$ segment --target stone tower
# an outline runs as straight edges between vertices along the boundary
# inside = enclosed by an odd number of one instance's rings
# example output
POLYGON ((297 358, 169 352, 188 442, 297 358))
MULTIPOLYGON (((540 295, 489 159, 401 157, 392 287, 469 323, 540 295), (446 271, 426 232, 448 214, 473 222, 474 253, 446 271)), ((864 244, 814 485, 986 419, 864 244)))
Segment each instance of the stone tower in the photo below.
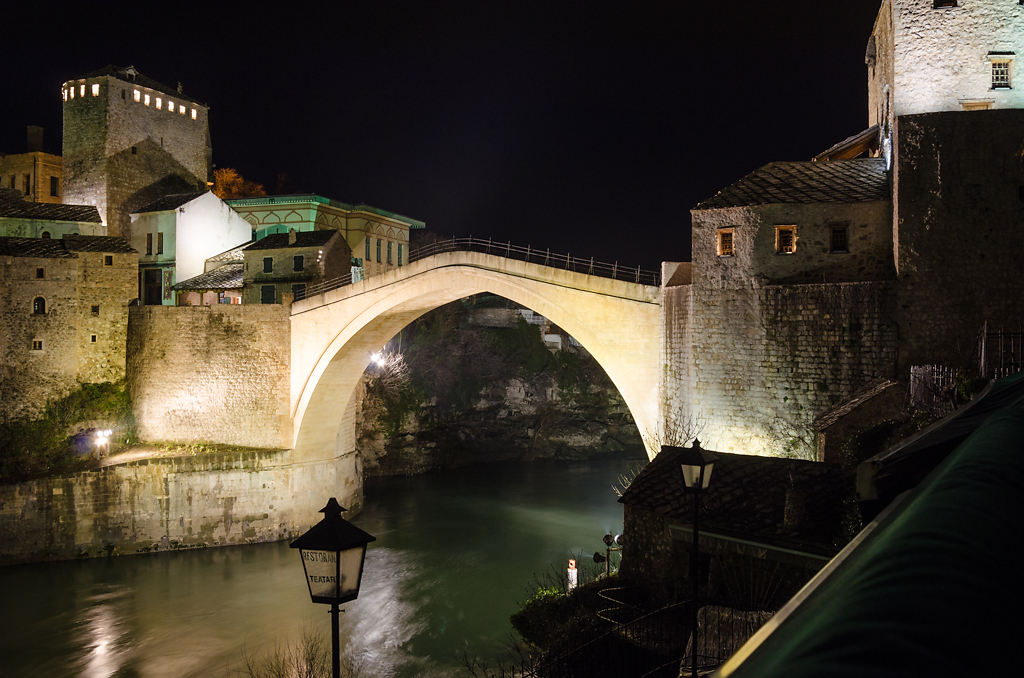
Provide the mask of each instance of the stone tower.
POLYGON ((70 203, 96 205, 110 235, 131 236, 129 213, 168 194, 205 190, 211 177, 211 148, 208 119, 208 107, 184 95, 180 90, 168 87, 141 74, 133 67, 109 66, 65 83, 62 87, 63 111, 63 199, 70 203))

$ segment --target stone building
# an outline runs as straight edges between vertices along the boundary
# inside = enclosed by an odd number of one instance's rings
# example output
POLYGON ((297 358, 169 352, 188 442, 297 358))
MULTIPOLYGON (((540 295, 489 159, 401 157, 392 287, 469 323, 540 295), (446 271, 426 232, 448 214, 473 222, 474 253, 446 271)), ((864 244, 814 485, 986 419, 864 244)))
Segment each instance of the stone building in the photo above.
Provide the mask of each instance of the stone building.
POLYGON ((37 415, 49 400, 66 394, 80 382, 113 381, 125 377, 128 306, 135 298, 138 255, 123 238, 66 234, 62 239, 0 237, 0 296, 7 301, 0 309, 4 329, 0 337, 0 418, 37 415))
POLYGON ((715 449, 815 458, 814 421, 881 379, 908 380, 910 365, 936 363, 967 370, 977 370, 977 347, 985 326, 1017 326, 1024 315, 1024 297, 1019 290, 1019 273, 1024 247, 1024 89, 1015 82, 1016 55, 1024 51, 1024 5, 1001 1, 937 2, 933 0, 884 0, 867 46, 868 128, 829 148, 811 161, 771 163, 747 175, 692 209, 692 266, 682 275, 665 275, 666 336, 666 436, 697 421, 715 449))
POLYGON ((223 201, 210 191, 167 195, 141 207, 131 215, 132 223, 130 244, 140 253, 139 274, 139 299, 146 305, 175 305, 174 285, 179 281, 187 280, 205 272, 207 259, 233 248, 250 242, 251 232, 250 225, 223 201))
POLYGON ((296 298, 304 298, 310 286, 348 275, 351 251, 339 231, 331 230, 301 231, 291 230, 287 233, 271 233, 243 249, 244 263, 242 304, 278 304, 287 303, 296 298))
POLYGON ((24 199, 19 191, 15 190, 0 188, 0 236, 39 238, 60 238, 66 235, 105 235, 105 230, 96 207, 91 206, 57 204, 33 202, 24 199))
POLYGON ((408 259, 410 229, 425 229, 424 222, 364 204, 351 205, 316 195, 291 195, 230 200, 226 201, 251 224, 257 240, 269 234, 286 233, 292 229, 299 232, 317 229, 339 230, 356 260, 353 265, 359 271, 353 271, 354 277, 374 275, 405 264, 408 259))
POLYGON ((107 67, 63 83, 63 190, 66 201, 97 206, 109 234, 131 238, 131 213, 166 195, 206 190, 211 177, 211 149, 207 107, 182 92, 181 86, 171 88, 141 74, 133 67, 107 67))
POLYGON ((62 203, 62 157, 42 151, 43 128, 36 126, 29 126, 27 130, 27 152, 18 154, 0 154, 0 188, 4 188, 18 190, 25 199, 31 202, 54 203, 62 203))

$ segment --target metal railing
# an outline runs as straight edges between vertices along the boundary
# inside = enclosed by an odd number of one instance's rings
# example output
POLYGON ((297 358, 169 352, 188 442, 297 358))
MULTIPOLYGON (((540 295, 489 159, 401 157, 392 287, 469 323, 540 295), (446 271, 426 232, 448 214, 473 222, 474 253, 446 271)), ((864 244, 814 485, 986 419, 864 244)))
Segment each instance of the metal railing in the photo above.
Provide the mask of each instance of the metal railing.
MULTIPOLYGON (((427 244, 410 251, 407 259, 410 263, 443 253, 460 251, 467 252, 478 252, 598 277, 655 286, 660 285, 660 273, 636 267, 629 267, 614 263, 599 262, 592 257, 588 259, 553 252, 549 249, 536 249, 529 246, 514 245, 510 242, 496 242, 491 239, 484 239, 471 237, 454 237, 427 244)), ((295 294, 295 301, 326 292, 352 283, 352 274, 348 274, 307 286, 304 293, 295 294)))

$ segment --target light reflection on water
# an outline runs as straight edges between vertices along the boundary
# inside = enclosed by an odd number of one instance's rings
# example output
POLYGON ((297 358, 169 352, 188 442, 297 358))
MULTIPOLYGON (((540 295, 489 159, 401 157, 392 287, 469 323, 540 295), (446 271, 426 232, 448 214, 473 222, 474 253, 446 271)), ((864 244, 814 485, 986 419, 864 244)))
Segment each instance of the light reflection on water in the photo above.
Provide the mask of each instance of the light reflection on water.
MULTIPOLYGON (((487 465, 416 477, 371 481, 366 488, 366 509, 352 521, 378 538, 368 552, 360 598, 346 605, 340 628, 344 653, 371 678, 462 675, 463 654, 491 659, 507 650, 514 634, 508 619, 540 576, 563 565, 568 555, 600 549, 602 534, 620 529, 622 512, 608 486, 633 460, 586 464, 547 463, 487 465)), ((0 676, 53 676, 177 678, 191 676, 238 676, 243 648, 255 655, 297 640, 306 628, 328 635, 328 606, 310 604, 297 554, 282 543, 154 555, 0 568, 0 676)))

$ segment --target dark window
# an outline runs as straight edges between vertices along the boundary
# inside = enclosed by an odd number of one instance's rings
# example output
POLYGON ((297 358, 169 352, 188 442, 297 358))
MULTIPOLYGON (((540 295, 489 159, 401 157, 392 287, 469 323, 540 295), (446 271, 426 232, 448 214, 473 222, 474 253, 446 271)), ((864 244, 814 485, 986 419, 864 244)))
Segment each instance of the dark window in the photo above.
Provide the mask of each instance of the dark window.
POLYGON ((41 267, 37 268, 36 267, 35 277, 38 279, 44 279, 45 277, 45 269, 41 267))
POLYGON ((31 174, 23 174, 23 192, 26 196, 30 194, 31 180, 31 174))
POLYGON ((830 237, 830 252, 848 252, 848 231, 846 226, 836 226, 831 228, 830 237))
POLYGON ((121 91, 121 95, 122 99, 126 99, 126 90, 122 89, 121 91))
POLYGON ((403 263, 403 246, 400 242, 397 247, 397 265, 402 267, 403 263))
POLYGON ((153 251, 153 233, 146 233, 146 255, 152 255, 153 251))
POLYGON ((273 285, 263 285, 261 288, 261 304, 271 304, 275 303, 276 297, 276 287, 273 285))
POLYGON ((293 258, 293 271, 304 271, 304 255, 295 255, 293 258))
POLYGON ((43 231, 40 237, 43 239, 50 239, 51 235, 49 231, 43 231))
POLYGON ((305 298, 306 292, 306 284, 292 284, 292 290, 293 300, 297 301, 305 298))
POLYGON ((392 264, 392 242, 388 240, 387 245, 387 262, 388 264, 392 264))
MULTIPOLYGON (((369 235, 367 235, 365 239, 365 259, 370 261, 371 257, 371 245, 369 235)), ((13 186, 13 177, 12 179, 12 188, 13 186)))
POLYGON ((92 336, 91 334, 91 343, 96 343, 97 339, 97 335, 93 334, 92 336))
POLYGON ((52 176, 50 178, 50 197, 59 197, 59 182, 58 177, 52 176))
POLYGON ((104 266, 112 266, 113 262, 113 258, 112 255, 105 255, 104 258, 104 266))
POLYGON ((91 307, 91 311, 92 315, 97 316, 100 314, 100 305, 92 305, 91 307))
POLYGON ((137 148, 136 146, 132 146, 131 149, 131 153, 132 155, 136 155, 137 153, 137 148))
POLYGON ((264 273, 269 273, 273 272, 273 259, 270 257, 264 257, 263 260, 263 269, 262 269, 264 273))
POLYGON ((157 232, 157 248, 156 253, 161 255, 164 251, 164 234, 161 232, 157 232))
POLYGON ((10 180, 10 188, 13 189, 16 187, 16 177, 13 175, 11 175, 10 180))
POLYGON ((957 0, 933 0, 933 8, 957 7, 957 0))
POLYGON ((382 261, 381 257, 382 243, 381 239, 377 239, 376 244, 376 259, 377 263, 381 263, 382 261))
POLYGON ((37 351, 41 351, 43 348, 43 342, 40 340, 32 340, 32 350, 37 351))
POLYGON ((45 315, 46 311, 46 303, 44 297, 36 297, 33 301, 33 314, 38 315, 45 315))

